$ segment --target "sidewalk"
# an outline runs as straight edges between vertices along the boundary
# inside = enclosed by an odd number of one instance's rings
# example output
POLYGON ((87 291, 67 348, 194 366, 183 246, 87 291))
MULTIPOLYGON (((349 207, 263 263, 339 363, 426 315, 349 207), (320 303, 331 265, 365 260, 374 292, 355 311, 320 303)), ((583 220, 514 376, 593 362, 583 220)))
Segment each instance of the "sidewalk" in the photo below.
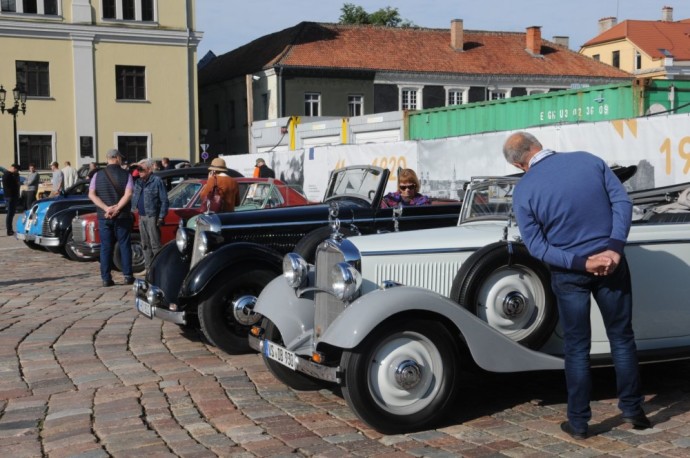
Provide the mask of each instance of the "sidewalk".
POLYGON ((690 361, 642 367, 643 387, 647 400, 645 408, 655 427, 639 432, 622 423, 616 406, 613 370, 595 370, 594 417, 590 427, 595 436, 576 442, 558 428, 565 417, 565 390, 562 372, 511 374, 467 374, 454 419, 439 429, 395 436, 382 436, 358 421, 341 397, 331 391, 295 392, 281 384, 267 371, 259 355, 229 356, 202 342, 196 332, 186 336, 177 325, 147 319, 134 311, 131 287, 122 285, 122 274, 114 273, 115 287, 101 288, 97 263, 78 263, 44 251, 31 250, 18 240, 2 235, 0 243, 0 457, 215 456, 249 457, 318 456, 351 457, 376 456, 457 457, 643 456, 690 457, 690 361))

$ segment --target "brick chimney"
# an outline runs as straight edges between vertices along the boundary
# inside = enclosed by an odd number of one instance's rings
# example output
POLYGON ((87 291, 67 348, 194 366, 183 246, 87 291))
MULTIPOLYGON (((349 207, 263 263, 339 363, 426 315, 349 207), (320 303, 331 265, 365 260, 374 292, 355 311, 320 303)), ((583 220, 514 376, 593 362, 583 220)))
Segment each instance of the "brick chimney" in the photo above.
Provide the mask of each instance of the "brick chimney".
POLYGON ((605 17, 598 20, 599 28, 599 32, 600 34, 608 30, 617 24, 617 19, 614 17, 605 17))
POLYGON ((673 8, 669 6, 666 6, 662 7, 662 14, 661 21, 668 22, 673 22, 673 8))
POLYGON ((541 46, 542 42, 541 35, 541 26, 531 26, 526 29, 526 51, 533 55, 541 55, 541 46))
POLYGON ((451 21, 451 46, 453 50, 459 51, 463 51, 464 40, 464 36, 463 19, 455 19, 451 21))
POLYGON ((566 48, 569 48, 569 37, 567 36, 553 36, 553 42, 557 44, 566 48))

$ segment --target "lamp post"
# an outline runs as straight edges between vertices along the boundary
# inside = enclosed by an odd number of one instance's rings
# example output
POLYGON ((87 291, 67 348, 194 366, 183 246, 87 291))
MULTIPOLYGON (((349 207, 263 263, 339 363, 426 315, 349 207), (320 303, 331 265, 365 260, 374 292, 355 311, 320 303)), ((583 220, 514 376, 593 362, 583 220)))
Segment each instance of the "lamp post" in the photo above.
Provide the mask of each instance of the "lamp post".
POLYGON ((7 109, 5 109, 6 91, 1 84, 0 86, 0 112, 9 114, 13 116, 14 151, 14 163, 19 164, 19 157, 17 137, 17 124, 16 117, 20 110, 24 115, 26 112, 26 92, 16 86, 13 90, 14 103, 12 107, 7 109))

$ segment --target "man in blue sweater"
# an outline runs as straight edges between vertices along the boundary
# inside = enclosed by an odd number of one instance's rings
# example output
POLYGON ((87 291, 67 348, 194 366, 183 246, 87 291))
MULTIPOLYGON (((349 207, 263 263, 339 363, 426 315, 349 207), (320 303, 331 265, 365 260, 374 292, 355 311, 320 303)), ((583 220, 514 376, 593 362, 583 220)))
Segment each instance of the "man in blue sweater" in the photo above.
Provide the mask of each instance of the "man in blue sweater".
POLYGON ((632 324, 632 299, 630 275, 623 251, 631 224, 632 204, 620 181, 602 159, 586 152, 558 153, 544 148, 534 136, 524 131, 509 136, 502 149, 506 160, 525 172, 514 192, 513 205, 521 235, 530 253, 550 266, 552 288, 557 298, 560 322, 564 332, 565 375, 568 392, 568 421, 561 423, 561 429, 577 440, 586 438, 591 417, 590 401, 591 381, 589 353, 591 345, 590 295, 594 296, 601 313, 610 343, 616 375, 619 404, 624 421, 639 429, 649 428, 651 424, 643 411, 637 355, 632 324))

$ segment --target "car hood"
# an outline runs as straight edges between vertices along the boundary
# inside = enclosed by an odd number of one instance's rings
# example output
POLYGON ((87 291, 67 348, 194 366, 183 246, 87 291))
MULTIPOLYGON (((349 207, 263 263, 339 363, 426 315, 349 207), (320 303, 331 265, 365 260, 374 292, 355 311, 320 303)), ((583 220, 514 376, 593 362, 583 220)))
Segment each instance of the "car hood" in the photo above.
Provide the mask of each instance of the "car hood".
MULTIPOLYGON (((490 221, 488 222, 480 222, 464 223, 458 226, 442 228, 419 230, 404 232, 396 232, 349 237, 350 241, 354 244, 363 256, 373 256, 391 253, 405 253, 440 252, 470 249, 474 250, 502 239, 506 221, 490 221)), ((515 236, 519 235, 518 228, 514 226, 509 229, 509 240, 515 240, 515 236)))

